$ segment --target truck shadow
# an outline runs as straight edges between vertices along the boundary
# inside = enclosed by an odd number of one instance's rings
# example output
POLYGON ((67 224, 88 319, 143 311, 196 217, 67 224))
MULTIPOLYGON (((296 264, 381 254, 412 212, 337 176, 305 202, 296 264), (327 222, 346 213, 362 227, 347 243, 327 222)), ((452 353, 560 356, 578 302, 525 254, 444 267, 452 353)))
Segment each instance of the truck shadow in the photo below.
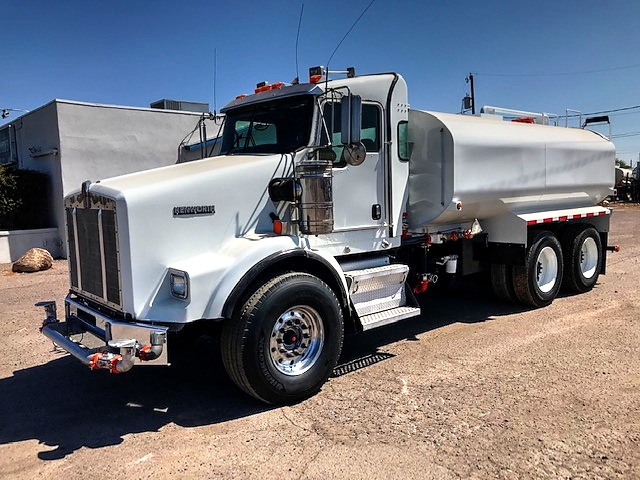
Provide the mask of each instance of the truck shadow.
POLYGON ((35 439, 45 447, 37 456, 43 460, 60 459, 83 447, 98 448, 122 443, 126 434, 157 431, 171 422, 186 427, 214 424, 267 411, 270 407, 240 392, 227 377, 216 358, 202 359, 201 363, 181 362, 169 368, 155 367, 138 367, 124 375, 116 375, 105 372, 91 372, 66 354, 60 353, 61 357, 44 365, 15 371, 12 377, 0 379, 0 445, 26 440, 35 439))
POLYGON ((529 309, 521 305, 505 303, 497 299, 490 288, 490 284, 463 279, 454 279, 448 287, 437 291, 429 291, 417 298, 422 311, 420 316, 366 332, 357 336, 345 338, 345 346, 338 366, 334 371, 333 377, 344 375, 394 356, 378 350, 382 346, 405 340, 419 341, 417 335, 455 323, 475 323, 482 322, 503 316, 527 311, 529 309))
MULTIPOLYGON (((210 425, 248 416, 273 409, 239 391, 225 374, 216 342, 205 338, 191 348, 191 358, 176 362, 171 368, 139 367, 124 375, 116 375, 100 372, 89 372, 75 360, 60 352, 60 358, 43 365, 15 371, 12 377, 0 379, 0 445, 35 439, 45 447, 37 456, 43 460, 60 459, 83 447, 98 448, 122 443, 126 434, 157 431, 171 422, 184 427, 210 425)), ((333 376, 343 375, 393 356, 379 351, 380 347, 405 339, 418 340, 417 335, 454 322, 481 322, 493 317, 518 312, 520 307, 500 303, 490 298, 485 290, 462 283, 455 283, 443 293, 422 298, 423 316, 369 332, 358 337, 346 337, 344 352, 333 376)))

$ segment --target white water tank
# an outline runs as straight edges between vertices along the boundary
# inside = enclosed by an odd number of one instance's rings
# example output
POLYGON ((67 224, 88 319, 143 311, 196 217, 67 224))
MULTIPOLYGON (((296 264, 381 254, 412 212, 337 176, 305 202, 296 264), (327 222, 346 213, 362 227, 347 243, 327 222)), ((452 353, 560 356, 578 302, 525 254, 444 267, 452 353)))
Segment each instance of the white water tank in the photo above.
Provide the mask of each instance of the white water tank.
POLYGON ((499 119, 433 112, 409 110, 409 141, 413 143, 410 165, 407 219, 410 229, 422 228, 427 225, 453 224, 494 217, 510 211, 517 214, 596 205, 608 196, 614 183, 615 147, 606 137, 588 130, 503 121, 499 119))

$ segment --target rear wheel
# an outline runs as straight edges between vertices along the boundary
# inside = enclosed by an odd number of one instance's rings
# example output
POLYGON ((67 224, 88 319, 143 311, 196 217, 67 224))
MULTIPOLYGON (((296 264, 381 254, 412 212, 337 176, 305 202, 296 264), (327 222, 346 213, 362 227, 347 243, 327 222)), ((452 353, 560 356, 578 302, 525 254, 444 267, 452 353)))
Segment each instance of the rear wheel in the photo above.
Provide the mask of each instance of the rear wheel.
POLYGON ((535 307, 541 307, 549 305, 557 295, 561 285, 563 273, 563 259, 561 246, 558 240, 550 231, 532 231, 529 235, 529 244, 523 266, 518 265, 514 266, 512 271, 514 291, 517 298, 521 303, 535 307))
POLYGON ((317 277, 302 273, 288 273, 270 280, 249 298, 231 320, 225 323, 222 334, 222 349, 225 368, 234 382, 247 393, 265 402, 275 404, 286 404, 296 402, 317 392, 327 379, 338 361, 342 346, 344 328, 341 308, 333 291, 317 277))
POLYGON ((597 281, 601 270, 602 260, 602 248, 600 236, 595 228, 587 225, 576 224, 569 227, 564 234, 562 244, 564 259, 564 276, 562 286, 569 291, 581 293, 591 290, 597 281))
POLYGON ((491 281, 494 292, 499 299, 506 302, 514 303, 518 301, 513 284, 512 266, 501 264, 491 264, 491 281))

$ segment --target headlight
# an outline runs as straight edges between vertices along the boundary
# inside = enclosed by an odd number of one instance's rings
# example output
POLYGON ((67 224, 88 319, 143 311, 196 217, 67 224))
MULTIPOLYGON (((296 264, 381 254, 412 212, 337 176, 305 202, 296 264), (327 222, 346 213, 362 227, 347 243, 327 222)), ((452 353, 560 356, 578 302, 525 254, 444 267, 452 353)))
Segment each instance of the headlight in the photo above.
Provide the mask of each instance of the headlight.
POLYGON ((182 299, 186 299, 188 297, 189 289, 189 281, 187 273, 178 271, 174 271, 170 273, 170 285, 171 293, 174 297, 182 299))

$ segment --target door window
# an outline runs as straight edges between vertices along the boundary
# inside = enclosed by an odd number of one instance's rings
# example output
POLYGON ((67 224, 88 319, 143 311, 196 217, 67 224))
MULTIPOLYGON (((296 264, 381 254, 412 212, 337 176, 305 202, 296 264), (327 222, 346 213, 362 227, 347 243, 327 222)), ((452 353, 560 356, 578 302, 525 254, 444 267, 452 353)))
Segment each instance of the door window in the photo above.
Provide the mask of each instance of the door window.
MULTIPOLYGON (((326 129, 322 128, 321 141, 322 146, 328 144, 327 129, 331 138, 331 143, 336 154, 336 159, 333 166, 340 167, 347 166, 342 154, 344 148, 341 144, 341 104, 334 102, 327 102, 324 106, 323 112, 326 129)), ((379 152, 381 143, 380 134, 380 110, 376 104, 362 104, 362 113, 361 140, 367 152, 379 152)))

